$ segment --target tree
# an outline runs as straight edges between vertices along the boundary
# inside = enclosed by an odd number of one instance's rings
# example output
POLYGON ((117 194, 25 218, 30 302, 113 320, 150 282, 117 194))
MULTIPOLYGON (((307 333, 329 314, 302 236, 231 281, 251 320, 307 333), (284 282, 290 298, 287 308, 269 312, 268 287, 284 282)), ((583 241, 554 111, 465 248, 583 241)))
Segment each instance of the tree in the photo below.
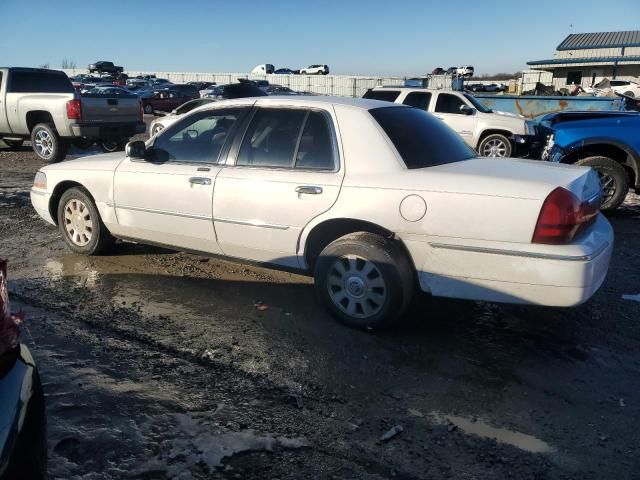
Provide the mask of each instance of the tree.
POLYGON ((42 64, 37 68, 45 69, 49 69, 50 67, 49 63, 44 63, 46 64, 42 64))
POLYGON ((65 58, 65 59, 62 60, 61 64, 61 68, 64 69, 74 69, 76 68, 76 64, 75 61, 71 60, 69 60, 65 58))

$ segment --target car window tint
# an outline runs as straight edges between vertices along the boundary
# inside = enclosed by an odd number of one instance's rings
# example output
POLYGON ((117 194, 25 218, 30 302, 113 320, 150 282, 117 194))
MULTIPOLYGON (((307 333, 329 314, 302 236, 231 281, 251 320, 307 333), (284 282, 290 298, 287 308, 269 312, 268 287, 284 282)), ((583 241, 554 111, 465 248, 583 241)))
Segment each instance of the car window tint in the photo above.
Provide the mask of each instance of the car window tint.
POLYGON ((52 71, 51 72, 43 71, 34 72, 28 71, 13 71, 10 76, 9 88, 11 92, 32 93, 74 93, 74 88, 69 79, 64 73, 52 71))
POLYGON ((333 150, 330 132, 326 117, 320 112, 313 111, 309 113, 300 141, 296 158, 295 167, 303 169, 326 170, 332 170, 334 167, 333 150))
POLYGON ((436 102, 435 111, 442 113, 458 114, 465 115, 460 109, 461 106, 466 105, 460 98, 454 95, 446 94, 439 94, 436 102))
POLYGON ((403 104, 418 108, 425 110, 428 110, 429 103, 431 98, 431 92, 411 92, 404 98, 403 104))
POLYGON ((382 128, 391 141, 409 169, 429 167, 451 163, 476 157, 475 151, 470 147, 450 128, 431 114, 415 108, 399 107, 384 107, 370 110, 371 114, 382 128))
POLYGON ((259 109, 253 118, 244 137, 238 156, 236 165, 270 167, 292 167, 294 154, 301 128, 307 112, 303 110, 289 109, 259 109))
POLYGON ((362 98, 377 100, 393 102, 397 99, 401 92, 390 90, 368 90, 362 98))
POLYGON ((155 141, 153 147, 155 161, 162 162, 168 161, 189 162, 216 163, 222 149, 234 126, 243 113, 244 109, 225 109, 224 111, 208 112, 201 112, 190 118, 166 129, 155 141))

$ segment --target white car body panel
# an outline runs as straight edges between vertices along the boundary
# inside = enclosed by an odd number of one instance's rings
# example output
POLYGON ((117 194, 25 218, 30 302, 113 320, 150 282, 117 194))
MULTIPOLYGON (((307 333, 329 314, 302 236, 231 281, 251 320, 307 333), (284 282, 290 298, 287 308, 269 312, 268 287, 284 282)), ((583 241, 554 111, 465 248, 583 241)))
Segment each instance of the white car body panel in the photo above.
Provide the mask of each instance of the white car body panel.
POLYGON ((303 107, 322 110, 334 121, 335 152, 340 161, 333 172, 235 166, 232 154, 223 164, 211 165, 208 172, 199 171, 196 165, 158 164, 125 158, 120 152, 66 162, 42 168, 47 177, 47 190, 32 189, 32 202, 37 212, 50 223, 56 222, 48 213, 51 197, 61 181, 81 184, 93 195, 106 227, 117 237, 296 268, 308 268, 305 258, 306 241, 314 228, 331 219, 350 219, 364 221, 394 233, 410 254, 420 288, 434 295, 505 302, 568 306, 583 302, 597 290, 605 278, 613 245, 613 231, 601 214, 586 234, 566 245, 544 245, 531 242, 541 206, 551 191, 562 186, 584 200, 600 193, 597 174, 588 168, 529 161, 480 158, 409 171, 392 143, 367 109, 389 107, 389 102, 325 97, 267 97, 225 101, 200 107, 193 112, 239 105, 303 107), (295 191, 298 186, 320 187, 323 193, 314 196, 295 191), (193 176, 210 178, 210 185, 189 183, 193 176))

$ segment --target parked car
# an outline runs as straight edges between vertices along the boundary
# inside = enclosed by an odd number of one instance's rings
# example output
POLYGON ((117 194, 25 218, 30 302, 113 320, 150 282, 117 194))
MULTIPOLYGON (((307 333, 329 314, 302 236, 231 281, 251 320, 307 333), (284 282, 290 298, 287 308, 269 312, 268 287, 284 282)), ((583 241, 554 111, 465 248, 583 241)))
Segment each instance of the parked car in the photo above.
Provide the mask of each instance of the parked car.
POLYGON ((191 99, 195 99, 200 98, 200 94, 198 89, 195 85, 185 84, 174 84, 170 86, 170 90, 175 90, 181 93, 182 95, 191 99))
POLYGON ((640 86, 637 82, 621 80, 610 80, 610 84, 612 89, 615 93, 619 93, 632 98, 640 98, 640 86))
POLYGON ((207 90, 201 92, 201 98, 213 98, 217 100, 232 99, 238 98, 266 96, 267 94, 264 90, 256 86, 254 82, 248 81, 250 82, 243 82, 231 84, 214 86, 207 90))
POLYGON ((152 88, 157 88, 168 87, 172 85, 173 85, 173 83, 167 79, 161 78, 150 78, 149 81, 149 86, 152 88))
POLYGON ((377 87, 365 93, 364 98, 383 100, 412 106, 432 113, 455 131, 483 157, 510 157, 514 155, 528 155, 532 149, 538 148, 538 144, 541 140, 537 135, 534 122, 528 121, 523 116, 502 112, 495 112, 486 107, 470 94, 462 92, 415 88, 387 87, 377 87))
POLYGON ((298 74, 299 72, 299 70, 294 70, 287 68, 280 68, 278 69, 277 69, 272 73, 277 74, 298 74))
POLYGON ((110 95, 79 95, 64 72, 52 70, 25 68, 0 68, 0 137, 7 143, 20 146, 25 139, 30 139, 35 154, 46 162, 56 162, 64 159, 71 142, 115 140, 124 145, 132 135, 145 132, 146 127, 142 119, 142 107, 138 96, 110 95))
POLYGON ((444 68, 438 67, 434 69, 433 68, 432 75, 443 75, 447 72, 443 69, 444 68))
POLYGON ((446 72, 446 74, 451 75, 456 75, 458 70, 458 67, 449 67, 446 72))
POLYGON ((109 61, 99 61, 89 65, 88 68, 89 73, 95 73, 93 72, 114 74, 116 75, 123 72, 123 67, 114 65, 114 63, 109 61))
POLYGON ((131 90, 117 86, 96 86, 86 91, 87 94, 108 95, 119 95, 138 96, 137 93, 131 90))
POLYGON ((309 67, 300 69, 300 74, 317 75, 329 75, 329 67, 324 64, 317 64, 315 65, 310 65, 309 67))
POLYGON ((197 108, 212 102, 217 101, 213 98, 197 98, 199 99, 190 100, 171 111, 168 115, 157 118, 152 121, 150 125, 149 130, 152 136, 155 135, 165 128, 174 123, 181 118, 181 116, 197 108))
POLYGON ((472 77, 474 73, 474 67, 470 65, 464 65, 466 66, 459 67, 457 68, 456 73, 459 75, 467 77, 472 77))
POLYGON ((92 255, 107 252, 118 238, 258 262, 313 273, 318 296, 336 319, 354 327, 375 328, 391 324, 402 315, 417 288, 433 295, 488 301, 560 306, 578 305, 591 297, 605 279, 613 245, 613 229, 597 209, 602 194, 596 172, 585 167, 564 168, 540 162, 481 158, 439 119, 419 109, 379 101, 330 97, 268 97, 231 100, 200 107, 147 141, 128 143, 126 155, 112 154, 75 160, 42 168, 36 175, 30 199, 37 213, 50 224, 57 225, 66 244, 74 253, 92 255))
POLYGON ((480 83, 472 83, 474 84, 469 84, 465 85, 465 89, 469 91, 476 92, 482 92, 486 91, 486 87, 484 84, 480 83))
POLYGON ((275 67, 271 64, 261 64, 263 65, 258 65, 253 69, 251 73, 254 74, 270 74, 274 73, 275 69, 275 67))
POLYGON ((184 94, 178 90, 171 88, 154 89, 148 96, 142 95, 141 98, 144 114, 154 114, 158 111, 163 112, 169 112, 186 102, 194 98, 190 95, 184 94))
POLYGON ((277 85, 271 85, 266 89, 266 93, 269 95, 301 95, 301 93, 293 90, 291 88, 283 86, 277 85))
POLYGON ((604 194, 602 210, 613 210, 622 204, 630 188, 640 191, 640 113, 632 112, 564 112, 545 115, 540 122, 541 134, 547 136, 547 143, 542 154, 542 159, 557 163, 566 163, 592 167, 598 172, 604 194))
POLYGON ((501 91, 501 86, 495 83, 493 83, 491 84, 485 85, 484 91, 487 92, 491 92, 496 93, 501 91))
POLYGON ((192 85, 197 89, 195 90, 200 91, 208 88, 214 85, 216 85, 216 82, 197 81, 193 81, 191 82, 187 82, 187 85, 192 85))
POLYGON ((27 479, 32 480, 45 480, 47 476, 47 449, 45 399, 36 364, 27 346, 19 343, 19 316, 10 314, 7 286, 7 265, 5 260, 0 260, 0 406, 0 479, 7 480, 27 479))

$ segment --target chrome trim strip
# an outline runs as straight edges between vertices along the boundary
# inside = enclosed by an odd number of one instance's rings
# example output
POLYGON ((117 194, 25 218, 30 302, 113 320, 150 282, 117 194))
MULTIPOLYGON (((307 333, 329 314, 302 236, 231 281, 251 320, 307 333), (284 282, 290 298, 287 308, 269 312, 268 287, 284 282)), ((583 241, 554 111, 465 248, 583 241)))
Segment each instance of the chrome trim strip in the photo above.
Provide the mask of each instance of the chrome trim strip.
POLYGON ((206 220, 210 221, 214 219, 210 216, 204 216, 184 213, 176 212, 172 212, 160 210, 139 207, 116 205, 116 209, 128 210, 159 214, 173 216, 202 220, 206 220))
POLYGON ((43 195, 47 195, 47 193, 48 192, 44 191, 37 190, 33 188, 29 191, 33 194, 45 196, 43 195))
POLYGON ((233 224, 249 226, 281 230, 286 230, 291 227, 285 225, 271 224, 264 223, 260 221, 256 220, 250 221, 245 221, 226 219, 216 217, 214 220, 216 222, 228 223, 233 224))
POLYGON ((590 261, 598 256, 610 245, 607 241, 601 246, 590 254, 577 256, 550 254, 531 252, 526 252, 480 247, 435 243, 429 243, 430 247, 437 248, 455 250, 465 251, 477 253, 483 253, 521 257, 530 258, 535 258, 551 260, 572 261, 590 261))

